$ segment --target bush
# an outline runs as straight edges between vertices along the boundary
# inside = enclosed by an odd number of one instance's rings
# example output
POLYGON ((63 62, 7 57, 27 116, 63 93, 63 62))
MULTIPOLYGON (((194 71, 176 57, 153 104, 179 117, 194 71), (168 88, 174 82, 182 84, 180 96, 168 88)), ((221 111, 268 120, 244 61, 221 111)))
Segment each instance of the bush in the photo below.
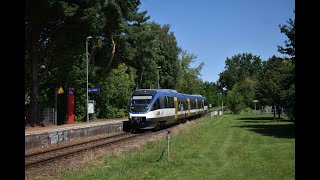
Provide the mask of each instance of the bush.
POLYGON ((75 121, 80 121, 84 120, 85 116, 80 114, 76 114, 74 115, 75 121))
POLYGON ((118 109, 116 116, 116 118, 122 118, 126 116, 126 113, 124 109, 118 109))
POLYGON ((98 117, 99 118, 103 119, 106 118, 115 118, 117 113, 118 109, 109 105, 105 105, 107 106, 103 106, 105 107, 100 109, 104 109, 100 111, 102 112, 99 112, 98 117))

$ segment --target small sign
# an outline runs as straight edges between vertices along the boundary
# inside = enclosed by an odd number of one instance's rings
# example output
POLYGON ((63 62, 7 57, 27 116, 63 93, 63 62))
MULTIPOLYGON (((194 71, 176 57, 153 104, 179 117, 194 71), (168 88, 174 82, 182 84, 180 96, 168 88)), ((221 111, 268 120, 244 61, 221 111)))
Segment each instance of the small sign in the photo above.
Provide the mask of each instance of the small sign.
POLYGON ((57 93, 58 94, 63 94, 64 92, 64 91, 60 85, 60 87, 57 93))
POLYGON ((88 103, 88 113, 91 114, 95 113, 94 110, 94 100, 89 100, 88 103))
POLYGON ((99 87, 95 87, 93 88, 89 88, 88 91, 90 93, 100 93, 100 88, 99 87))
POLYGON ((74 90, 69 90, 69 94, 74 94, 74 90))

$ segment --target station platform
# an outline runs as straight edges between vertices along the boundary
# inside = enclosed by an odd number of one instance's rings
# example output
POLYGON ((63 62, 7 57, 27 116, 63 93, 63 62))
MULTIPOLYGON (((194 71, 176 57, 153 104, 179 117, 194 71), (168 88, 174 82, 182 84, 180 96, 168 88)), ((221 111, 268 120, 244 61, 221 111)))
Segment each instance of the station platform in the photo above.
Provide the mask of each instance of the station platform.
POLYGON ((56 145, 60 143, 63 143, 78 140, 83 138, 94 137, 92 136, 111 134, 119 133, 123 132, 123 121, 127 121, 127 118, 120 119, 101 119, 93 120, 89 122, 75 122, 70 124, 56 125, 45 125, 44 127, 40 126, 32 127, 25 127, 25 150, 29 150, 35 148, 44 147, 50 145, 56 145))

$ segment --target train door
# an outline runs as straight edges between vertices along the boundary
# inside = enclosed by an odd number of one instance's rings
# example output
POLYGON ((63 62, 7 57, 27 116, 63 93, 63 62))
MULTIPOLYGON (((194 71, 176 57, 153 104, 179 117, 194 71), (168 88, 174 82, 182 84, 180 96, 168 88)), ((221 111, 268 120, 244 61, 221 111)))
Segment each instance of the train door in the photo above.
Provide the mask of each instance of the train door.
POLYGON ((202 100, 202 112, 204 115, 204 100, 202 100))
POLYGON ((175 119, 178 119, 178 104, 177 97, 174 97, 174 101, 175 113, 175 119))
POLYGON ((198 99, 195 99, 196 107, 196 114, 198 114, 198 99))

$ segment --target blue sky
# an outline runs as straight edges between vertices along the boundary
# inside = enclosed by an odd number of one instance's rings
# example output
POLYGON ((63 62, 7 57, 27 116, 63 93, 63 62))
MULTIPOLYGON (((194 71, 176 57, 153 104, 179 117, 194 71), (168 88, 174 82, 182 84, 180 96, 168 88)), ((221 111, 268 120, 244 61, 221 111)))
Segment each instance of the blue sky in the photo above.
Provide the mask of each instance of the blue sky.
POLYGON ((219 74, 224 70, 226 57, 231 57, 240 53, 251 53, 258 56, 263 60, 266 60, 273 55, 282 57, 285 56, 277 52, 277 45, 284 46, 284 42, 287 38, 284 34, 280 32, 279 25, 284 24, 290 18, 294 18, 295 0, 201 0, 197 1, 193 0, 141 0, 141 4, 138 11, 148 11, 147 15, 151 16, 149 21, 154 21, 160 25, 169 24, 171 32, 173 32, 178 42, 178 46, 190 53, 196 54, 197 58, 191 67, 195 67, 204 61, 205 65, 201 73, 202 81, 215 82, 219 79, 219 74))

